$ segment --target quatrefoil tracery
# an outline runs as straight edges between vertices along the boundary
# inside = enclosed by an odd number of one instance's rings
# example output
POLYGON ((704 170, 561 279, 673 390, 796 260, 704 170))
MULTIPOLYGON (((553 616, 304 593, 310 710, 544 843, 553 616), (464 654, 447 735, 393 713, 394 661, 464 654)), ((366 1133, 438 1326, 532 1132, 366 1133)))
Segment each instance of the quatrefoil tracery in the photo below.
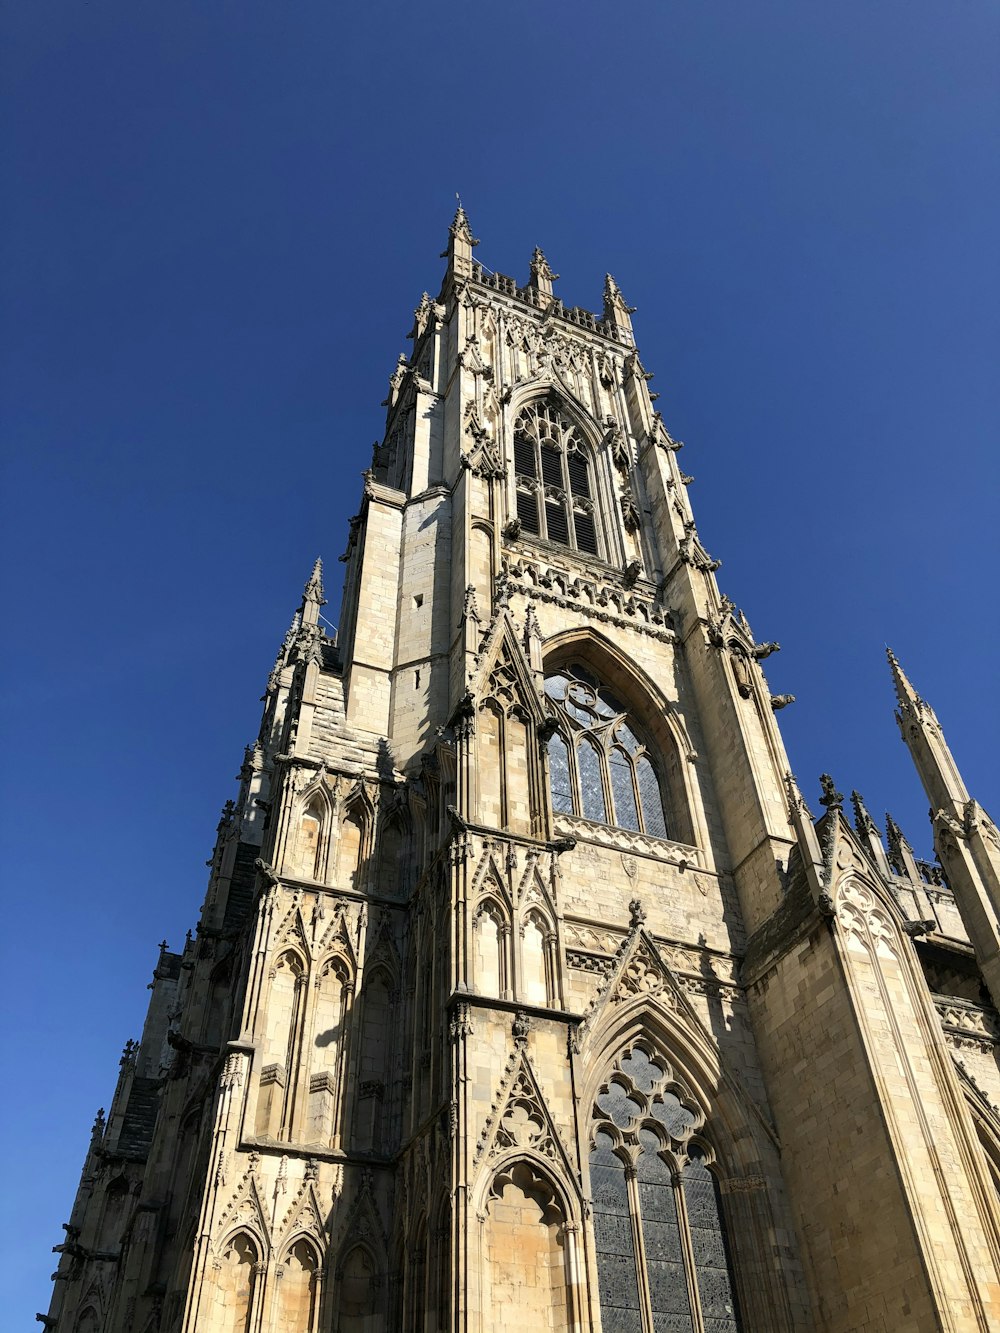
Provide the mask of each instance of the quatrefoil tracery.
POLYGON ((594 1134, 609 1140, 633 1157, 651 1132, 659 1139, 662 1149, 686 1150, 689 1141, 703 1119, 692 1098, 672 1075, 667 1062, 639 1047, 633 1047, 620 1058, 596 1098, 594 1108, 594 1134))

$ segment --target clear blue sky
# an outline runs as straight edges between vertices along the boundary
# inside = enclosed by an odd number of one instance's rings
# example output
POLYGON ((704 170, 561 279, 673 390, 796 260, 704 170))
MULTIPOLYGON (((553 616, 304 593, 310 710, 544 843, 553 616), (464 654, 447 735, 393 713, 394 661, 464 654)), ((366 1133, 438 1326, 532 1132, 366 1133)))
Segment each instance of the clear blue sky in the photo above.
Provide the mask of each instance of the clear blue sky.
POLYGON ((930 850, 925 801, 896 732, 883 645, 890 642, 939 714, 971 789, 997 814, 997 435, 1000 9, 994 1, 635 0, 631 3, 341 4, 326 0, 9 0, 3 9, 2 393, 5 762, 3 772, 5 1167, 4 1301, 12 1330, 48 1307, 49 1279, 95 1110, 110 1101, 121 1044, 139 1031, 158 940, 179 944, 197 916, 219 808, 229 795, 274 652, 317 552, 336 581, 362 471, 384 423, 379 404, 422 289, 436 290, 455 192, 460 190, 488 265, 524 280, 533 245, 545 248, 567 302, 597 309, 606 269, 637 307, 637 337, 668 427, 681 439, 701 534, 758 636, 784 644, 766 666, 773 690, 799 696, 780 718, 793 763, 814 809, 820 770, 902 820, 920 854, 930 850))

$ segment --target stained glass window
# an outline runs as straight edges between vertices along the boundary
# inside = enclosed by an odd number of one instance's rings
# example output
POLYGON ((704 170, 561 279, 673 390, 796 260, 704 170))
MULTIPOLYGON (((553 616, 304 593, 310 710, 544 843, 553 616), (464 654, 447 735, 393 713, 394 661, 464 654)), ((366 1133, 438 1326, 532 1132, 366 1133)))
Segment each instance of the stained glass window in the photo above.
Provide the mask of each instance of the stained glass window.
POLYGON ((624 705, 581 664, 574 663, 546 677, 545 691, 560 727, 549 742, 550 773, 553 807, 558 813, 577 814, 586 819, 662 838, 669 837, 656 761, 643 740, 640 728, 628 715, 624 705))
POLYGON ((573 799, 569 765, 569 754, 565 740, 557 733, 551 739, 548 747, 553 808, 558 812, 573 814, 573 799))
POLYGON ((584 818, 601 823, 607 822, 604 786, 599 752, 595 743, 588 737, 584 736, 580 740, 576 750, 581 792, 581 808, 584 818))
POLYGON ((516 420, 514 432, 514 461, 517 514, 524 532, 595 555, 600 555, 600 551, 588 455, 578 431, 562 414, 556 396, 551 394, 524 407, 516 420))
POLYGON ((671 1079, 666 1061, 637 1047, 622 1058, 596 1098, 590 1170, 599 1295, 604 1329, 634 1333, 740 1333, 731 1264, 715 1176, 709 1168, 704 1148, 690 1139, 699 1116, 665 1085, 671 1079), (626 1170, 627 1162, 635 1162, 634 1172, 626 1170))

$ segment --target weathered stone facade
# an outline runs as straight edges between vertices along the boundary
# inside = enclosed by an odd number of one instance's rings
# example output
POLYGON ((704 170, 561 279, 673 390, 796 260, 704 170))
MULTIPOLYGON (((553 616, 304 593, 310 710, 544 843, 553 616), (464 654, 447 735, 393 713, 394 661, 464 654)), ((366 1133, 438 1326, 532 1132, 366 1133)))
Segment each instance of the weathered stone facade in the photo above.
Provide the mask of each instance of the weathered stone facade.
POLYGON ((1000 917, 1000 848, 995 827, 963 787, 935 717, 891 658, 901 728, 931 800, 939 864, 919 863, 892 822, 887 847, 857 795, 852 828, 829 779, 814 823, 790 774, 762 662, 778 645, 756 643, 745 618, 721 592, 694 523, 675 442, 654 409, 623 296, 608 277, 602 317, 562 306, 541 251, 525 288, 476 264, 468 220, 460 209, 451 227, 443 287, 416 310, 412 351, 391 376, 385 440, 376 447, 348 544, 340 633, 324 632, 319 562, 268 680, 262 726, 221 819, 202 918, 180 954, 161 950, 143 1039, 127 1046, 109 1118, 98 1117, 44 1323, 62 1333, 445 1333, 669 1333, 1000 1328, 1000 917))

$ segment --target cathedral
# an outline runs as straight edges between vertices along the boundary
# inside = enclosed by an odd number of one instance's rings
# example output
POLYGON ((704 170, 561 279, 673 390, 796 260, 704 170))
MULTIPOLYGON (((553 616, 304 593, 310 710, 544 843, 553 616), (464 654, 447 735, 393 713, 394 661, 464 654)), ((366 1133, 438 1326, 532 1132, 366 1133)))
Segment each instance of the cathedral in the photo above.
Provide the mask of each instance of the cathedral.
POLYGON ((779 645, 756 641, 744 613, 718 589, 715 561, 697 531, 676 441, 655 409, 624 296, 608 275, 600 314, 562 303, 540 249, 524 285, 477 262, 469 219, 460 207, 450 228, 440 294, 423 296, 389 386, 386 418, 348 534, 339 629, 325 621, 323 567, 317 560, 267 681, 260 730, 222 813, 201 917, 180 952, 160 948, 142 1038, 126 1045, 110 1110, 97 1115, 42 1325, 59 1333, 752 1333, 1000 1330, 1000 837, 958 772, 934 712, 889 653, 898 724, 930 801, 936 861, 920 861, 892 820, 883 838, 857 792, 847 801, 823 775, 810 805, 791 774, 775 716, 791 697, 770 692, 762 664, 779 645))

